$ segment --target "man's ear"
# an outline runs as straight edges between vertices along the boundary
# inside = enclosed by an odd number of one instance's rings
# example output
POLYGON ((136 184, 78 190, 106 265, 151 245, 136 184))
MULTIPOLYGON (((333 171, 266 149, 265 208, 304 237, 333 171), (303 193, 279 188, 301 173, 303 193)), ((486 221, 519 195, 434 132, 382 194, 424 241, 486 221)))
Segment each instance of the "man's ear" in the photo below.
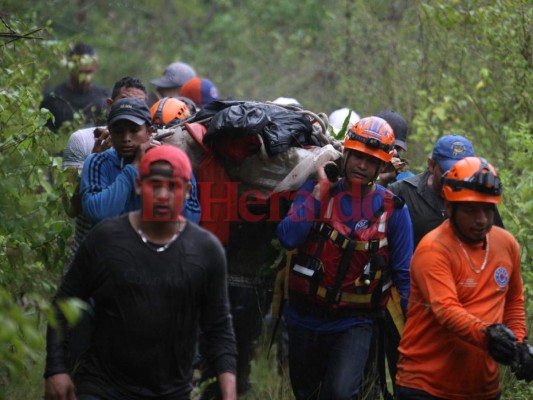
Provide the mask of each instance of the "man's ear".
POLYGON ((432 173, 434 172, 434 169, 435 161, 430 158, 427 159, 427 164, 429 172, 432 173))
POLYGON ((113 99, 111 98, 107 98, 106 101, 107 106, 110 107, 111 107, 113 103, 113 99))

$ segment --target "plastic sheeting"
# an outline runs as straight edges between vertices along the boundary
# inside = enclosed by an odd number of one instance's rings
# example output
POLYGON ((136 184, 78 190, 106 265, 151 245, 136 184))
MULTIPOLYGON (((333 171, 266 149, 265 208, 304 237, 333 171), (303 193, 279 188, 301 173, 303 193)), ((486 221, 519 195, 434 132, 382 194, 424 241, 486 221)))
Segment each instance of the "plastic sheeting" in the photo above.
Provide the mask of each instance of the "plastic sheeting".
MULTIPOLYGON (((342 153, 334 148, 331 144, 322 147, 316 146, 309 146, 304 148, 296 147, 289 147, 288 150, 271 156, 267 154, 265 147, 261 145, 260 151, 247 157, 241 162, 225 162, 225 168, 231 180, 235 182, 245 183, 251 187, 255 187, 273 192, 293 191, 298 189, 309 177, 315 174, 316 167, 328 161, 335 161, 341 157, 342 153)), ((178 146, 188 154, 195 172, 199 162, 204 154, 204 150, 191 136, 183 126, 170 129, 157 131, 155 138, 166 135, 161 141, 178 146)))
POLYGON ((292 191, 298 189, 309 177, 315 173, 317 166, 329 161, 337 160, 342 154, 338 151, 334 149, 332 145, 327 145, 323 147, 314 146, 306 148, 291 147, 286 151, 270 157, 263 151, 248 157, 240 164, 227 164, 226 169, 231 180, 244 183, 274 192, 292 191))

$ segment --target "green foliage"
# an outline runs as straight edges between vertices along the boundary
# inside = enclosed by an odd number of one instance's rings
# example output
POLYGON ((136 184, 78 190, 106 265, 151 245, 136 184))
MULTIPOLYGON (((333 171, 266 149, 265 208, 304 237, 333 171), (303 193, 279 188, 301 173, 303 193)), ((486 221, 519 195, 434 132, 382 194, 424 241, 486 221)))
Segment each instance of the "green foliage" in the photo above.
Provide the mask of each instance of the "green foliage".
POLYGON ((8 377, 16 380, 20 379, 25 371, 38 361, 40 354, 37 350, 42 348, 44 343, 44 339, 40 325, 39 313, 43 304, 42 300, 38 298, 28 296, 25 300, 26 304, 22 306, 13 302, 12 295, 4 288, 0 287, 0 356, 2 360, 0 367, 0 387, 4 386, 9 381, 8 377))
MULTIPOLYGON (((222 0, 85 2, 5 0, 2 15, 14 30, 25 33, 41 27, 42 41, 22 39, 0 49, 0 265, 0 318, 6 319, 6 327, 19 333, 0 343, 0 359, 14 360, 9 368, 0 370, 0 384, 21 375, 43 345, 30 339, 29 328, 38 326, 36 317, 48 309, 46 302, 33 300, 49 297, 61 274, 67 253, 66 242, 73 230, 61 207, 60 189, 72 190, 65 181, 57 155, 80 120, 52 135, 43 125, 49 114, 38 108, 43 87, 65 80, 67 73, 63 61, 68 45, 81 39, 97 47, 101 66, 94 80, 108 86, 124 75, 138 76, 150 87, 149 80, 160 76, 166 64, 179 60, 192 64, 200 76, 209 78, 218 86, 221 96, 263 101, 281 96, 293 97, 316 114, 347 106, 363 117, 389 108, 401 112, 410 124, 408 157, 414 172, 420 172, 438 136, 450 133, 464 134, 472 141, 477 152, 496 166, 504 182, 504 199, 500 208, 506 228, 516 236, 522 248, 522 266, 529 317, 533 314, 533 264, 531 244, 533 237, 533 175, 531 171, 533 62, 532 33, 533 8, 528 0, 436 0, 422 1, 388 0, 338 2, 331 0, 273 0, 265 3, 249 0, 222 0)), ((506 398, 531 398, 531 390, 506 376, 506 398)))
POLYGON ((344 120, 342 125, 338 132, 334 132, 333 126, 328 126, 328 131, 331 136, 340 141, 343 141, 346 135, 347 130, 353 110, 349 109, 345 119, 344 120))
POLYGON ((533 174, 531 170, 531 151, 533 144, 533 138, 531 134, 533 123, 521 123, 515 132, 505 126, 502 130, 509 153, 508 159, 513 161, 512 165, 499 169, 505 189, 502 213, 507 228, 515 235, 521 246, 522 275, 524 282, 524 293, 526 301, 526 307, 529 317, 533 317, 533 249, 531 245, 533 241, 533 202, 532 198, 533 192, 533 174))
MULTIPOLYGON (((65 317, 68 325, 73 327, 80 319, 84 310, 88 310, 88 305, 83 301, 77 298, 68 298, 70 299, 62 300, 57 302, 58 307, 61 312, 65 317)), ((51 325, 55 327, 57 325, 57 321, 55 319, 52 315, 48 315, 48 320, 51 325)))
POLYGON ((522 266, 528 310, 533 314, 533 258, 530 246, 533 238, 532 219, 533 214, 531 156, 533 121, 532 117, 533 103, 529 88, 533 87, 533 49, 531 41, 533 10, 525 1, 510 1, 488 2, 479 1, 461 2, 462 6, 458 8, 456 2, 429 1, 420 6, 421 29, 425 45, 421 55, 427 70, 435 73, 421 74, 418 93, 419 103, 412 125, 413 132, 409 141, 422 145, 424 150, 419 158, 429 154, 436 139, 443 134, 455 133, 465 135, 473 142, 476 153, 493 163, 501 175, 505 190, 500 208, 506 228, 515 235, 522 247, 522 266))
MULTIPOLYGON (((41 88, 36 83, 44 79, 49 72, 41 67, 43 60, 55 59, 54 47, 32 40, 20 40, 1 48, 0 69, 0 220, 0 338, 0 383, 12 379, 20 379, 26 369, 31 367, 42 348, 44 339, 40 327, 41 315, 48 307, 43 298, 48 297, 55 286, 67 256, 66 241, 73 231, 66 220, 59 199, 58 186, 63 186, 63 174, 60 168, 60 160, 50 156, 49 149, 56 147, 60 139, 43 127, 49 114, 38 107, 41 99, 41 88)), ((12 17, 8 22, 12 29, 18 32, 29 32, 37 27, 12 17)))

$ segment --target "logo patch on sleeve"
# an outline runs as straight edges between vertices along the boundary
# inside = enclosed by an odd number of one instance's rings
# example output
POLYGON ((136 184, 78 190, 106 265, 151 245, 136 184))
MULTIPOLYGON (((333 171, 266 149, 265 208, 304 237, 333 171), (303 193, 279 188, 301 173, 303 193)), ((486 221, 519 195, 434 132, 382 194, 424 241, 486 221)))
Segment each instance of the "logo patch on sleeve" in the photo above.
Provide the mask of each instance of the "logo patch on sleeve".
POLYGON ((498 267, 495 272, 494 275, 495 280, 498 286, 503 287, 504 287, 508 284, 509 280, 509 275, 506 269, 502 267, 498 267))

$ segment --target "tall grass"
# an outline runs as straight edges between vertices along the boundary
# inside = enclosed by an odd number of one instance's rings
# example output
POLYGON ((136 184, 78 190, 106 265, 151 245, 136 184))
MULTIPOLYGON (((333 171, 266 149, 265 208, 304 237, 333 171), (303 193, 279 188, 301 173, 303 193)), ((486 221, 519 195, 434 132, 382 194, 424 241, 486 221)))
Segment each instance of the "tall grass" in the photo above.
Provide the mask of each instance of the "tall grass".
MULTIPOLYGON (((275 343, 269 353, 268 349, 270 338, 270 333, 266 332, 260 338, 257 355, 252 364, 252 371, 251 375, 252 389, 240 398, 240 400, 294 400, 290 385, 287 368, 283 366, 279 372, 276 354, 277 349, 275 343)), ((42 400, 44 391, 44 381, 42 377, 45 353, 43 348, 39 359, 26 367, 26 374, 11 382, 0 382, 0 400, 42 400)), ((533 384, 522 381, 517 381, 509 368, 501 368, 501 376, 503 391, 502 400, 533 400, 533 384)), ((533 318, 528 318, 528 332, 533 332, 533 318)), ((369 400, 378 398, 368 394, 363 398, 369 400)), ((199 396, 195 395, 193 400, 199 396)))

